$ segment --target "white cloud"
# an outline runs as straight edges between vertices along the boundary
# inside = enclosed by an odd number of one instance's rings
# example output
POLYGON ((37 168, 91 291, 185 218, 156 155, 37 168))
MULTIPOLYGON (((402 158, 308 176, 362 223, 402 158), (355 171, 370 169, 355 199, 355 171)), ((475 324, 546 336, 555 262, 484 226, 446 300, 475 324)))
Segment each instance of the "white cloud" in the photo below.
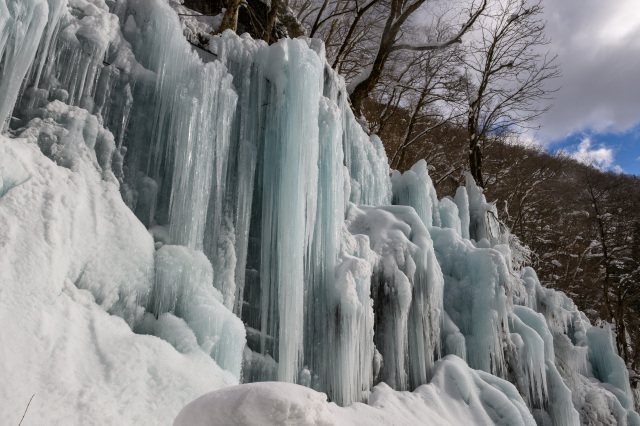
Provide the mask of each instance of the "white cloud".
POLYGON ((553 110, 541 118, 542 138, 559 141, 570 135, 584 131, 603 132, 624 132, 640 122, 640 85, 638 81, 640 66, 640 0, 628 0, 604 1, 600 0, 543 0, 547 22, 547 32, 552 40, 550 47, 558 56, 564 76, 551 83, 549 87, 561 85, 560 91, 556 93, 553 110))
POLYGON ((622 170, 618 165, 613 166, 614 160, 614 154, 613 149, 602 146, 595 148, 592 147, 592 142, 589 137, 585 137, 578 146, 576 151, 569 153, 573 158, 582 163, 591 165, 603 169, 610 169, 613 167, 613 171, 622 170))

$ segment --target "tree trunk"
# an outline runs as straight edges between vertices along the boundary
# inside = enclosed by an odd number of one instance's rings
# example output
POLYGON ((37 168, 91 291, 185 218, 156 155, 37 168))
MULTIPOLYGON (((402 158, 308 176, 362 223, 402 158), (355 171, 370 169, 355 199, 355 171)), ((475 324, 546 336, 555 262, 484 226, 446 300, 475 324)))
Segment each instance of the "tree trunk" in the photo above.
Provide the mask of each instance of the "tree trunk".
POLYGON ((618 317, 616 322, 617 330, 617 338, 619 345, 619 355, 622 357, 626 364, 630 362, 630 358, 629 347, 627 340, 627 331, 624 317, 625 311, 625 307, 623 299, 621 286, 619 286, 617 293, 617 309, 618 317))
POLYGON ((265 34, 264 39, 268 44, 272 44, 272 34, 274 30, 276 18, 277 18, 277 13, 279 5, 281 0, 271 0, 271 4, 267 14, 267 26, 265 34))
POLYGON ((477 126, 474 120, 470 118, 467 125, 469 144, 469 165, 471 174, 473 177, 476 184, 481 187, 484 187, 484 183, 482 173, 482 153, 480 145, 480 140, 477 129, 477 126))
POLYGON ((382 41, 380 47, 369 74, 365 79, 358 84, 350 95, 351 103, 356 116, 361 118, 362 114, 362 104, 364 100, 374 88, 379 80, 389 55, 389 49, 393 43, 393 39, 391 39, 382 41))
POLYGON ((219 31, 221 33, 225 31, 226 29, 230 29, 235 32, 236 31, 237 23, 238 11, 241 0, 227 0, 227 7, 220 26, 219 31))

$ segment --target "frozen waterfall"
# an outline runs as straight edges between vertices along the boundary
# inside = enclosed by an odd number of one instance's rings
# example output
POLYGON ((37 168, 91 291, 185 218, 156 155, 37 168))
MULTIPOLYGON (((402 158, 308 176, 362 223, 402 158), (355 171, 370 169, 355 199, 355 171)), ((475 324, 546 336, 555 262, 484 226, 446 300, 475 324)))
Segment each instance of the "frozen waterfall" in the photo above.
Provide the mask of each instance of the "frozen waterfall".
MULTIPOLYGON (((388 400, 408 408, 421 399, 426 415, 434 415, 438 389, 445 389, 449 404, 472 416, 478 406, 489 421, 513 424, 571 425, 609 421, 640 426, 626 368, 616 351, 609 328, 592 325, 566 295, 541 286, 533 269, 521 266, 508 231, 498 222, 495 208, 471 179, 453 197, 438 198, 424 160, 405 173, 390 170, 381 139, 365 132, 352 113, 343 79, 327 63, 322 42, 305 38, 281 40, 271 45, 229 32, 211 37, 206 53, 191 46, 183 36, 181 22, 168 0, 0 0, 0 251, 0 312, 3 323, 19 318, 0 339, 0 347, 10 347, 16 338, 24 361, 0 350, 0 374, 18 394, 3 390, 0 397, 18 407, 27 392, 51 397, 32 415, 43 419, 55 407, 83 397, 82 383, 117 390, 118 375, 157 402, 140 408, 134 422, 157 409, 168 417, 199 394, 236 383, 279 381, 307 386, 319 419, 348 423, 360 415, 374 419, 388 400), (48 357, 65 364, 57 353, 77 352, 89 369, 66 365, 79 379, 73 385, 39 365, 48 357), (45 339, 28 340, 51 321, 77 339, 64 350, 45 339), (343 408, 326 408, 318 391, 343 408), (123 369, 129 347, 135 368, 123 369), (159 383, 172 390, 163 395, 149 383, 159 383), (107 365, 102 377, 95 379, 96 365, 107 365), (89 322, 90 336, 75 320, 89 322)), ((111 390, 94 400, 135 400, 135 395, 111 390)), ((49 419, 63 421, 71 415, 63 410, 49 419)), ((252 385, 267 398, 272 398, 262 385, 252 385)), ((93 424, 88 415, 71 421, 93 424)))

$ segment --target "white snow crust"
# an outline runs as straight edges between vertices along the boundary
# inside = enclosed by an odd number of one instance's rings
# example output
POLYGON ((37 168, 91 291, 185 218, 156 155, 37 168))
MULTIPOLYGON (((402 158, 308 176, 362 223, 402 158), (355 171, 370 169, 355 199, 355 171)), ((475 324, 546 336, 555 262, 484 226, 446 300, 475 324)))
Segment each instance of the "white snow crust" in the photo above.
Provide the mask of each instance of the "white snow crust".
POLYGON ((241 385, 206 394, 187 405, 175 419, 174 426, 255 425, 406 425, 422 424, 427 425, 452 426, 464 424, 485 425, 499 424, 510 425, 535 425, 534 420, 513 385, 486 373, 470 369, 460 358, 450 355, 436 363, 434 379, 429 384, 420 386, 413 392, 398 392, 383 382, 372 389, 369 404, 355 403, 344 408, 326 401, 326 395, 298 385, 279 382, 266 382, 241 385))
POLYGON ((154 268, 154 248, 151 236, 123 202, 116 184, 103 179, 96 165, 77 158, 76 171, 61 167, 43 155, 34 140, 0 137, 0 157, 3 164, 12 164, 9 175, 2 166, 3 180, 15 182, 0 199, 0 355, 1 397, 0 424, 18 424, 29 398, 34 395, 23 425, 59 424, 81 424, 85 425, 169 423, 186 402, 205 392, 237 383, 237 379, 223 370, 195 344, 179 352, 166 341, 153 336, 134 334, 130 326, 141 315, 153 284, 154 268))

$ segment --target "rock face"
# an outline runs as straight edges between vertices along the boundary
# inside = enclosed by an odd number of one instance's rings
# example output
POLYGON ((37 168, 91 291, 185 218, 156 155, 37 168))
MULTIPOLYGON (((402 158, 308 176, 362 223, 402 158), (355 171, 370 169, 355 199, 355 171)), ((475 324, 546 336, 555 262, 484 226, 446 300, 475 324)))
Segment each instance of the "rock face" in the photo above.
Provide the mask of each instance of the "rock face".
MULTIPOLYGON (((495 218, 495 208, 471 182, 452 199, 438 199, 423 161, 404 174, 391 173, 380 139, 363 131, 350 109, 344 81, 327 64, 322 43, 308 38, 284 39, 272 45, 228 32, 210 39, 207 54, 196 54, 184 38, 177 14, 164 0, 0 0, 0 122, 5 136, 0 139, 0 289, 0 312, 9 327, 0 337, 0 348, 17 347, 20 357, 4 349, 0 354, 3 377, 9 377, 1 395, 15 407, 34 389, 46 397, 34 418, 55 410, 61 422, 101 424, 92 410, 61 408, 88 392, 85 406, 118 408, 136 396, 119 390, 117 383, 128 383, 145 395, 132 414, 119 410, 109 421, 125 424, 152 414, 172 418, 183 404, 202 393, 235 383, 274 380, 297 383, 323 393, 340 406, 369 401, 377 409, 395 399, 407 407, 416 399, 394 391, 446 388, 455 404, 442 402, 443 409, 457 410, 458 402, 491 408, 490 421, 517 418, 526 423, 636 422, 626 368, 615 352, 608 328, 593 327, 565 295, 541 287, 533 269, 519 267, 517 246, 495 218), (74 381, 45 371, 59 368, 73 372, 74 381), (460 392, 452 394, 445 372, 451 370, 460 392), (65 357, 72 353, 83 362, 69 364, 65 357), (86 391, 92 385, 108 392, 86 391), (160 393, 154 383, 171 390, 160 393)), ((321 397, 321 417, 333 413, 321 397)))

